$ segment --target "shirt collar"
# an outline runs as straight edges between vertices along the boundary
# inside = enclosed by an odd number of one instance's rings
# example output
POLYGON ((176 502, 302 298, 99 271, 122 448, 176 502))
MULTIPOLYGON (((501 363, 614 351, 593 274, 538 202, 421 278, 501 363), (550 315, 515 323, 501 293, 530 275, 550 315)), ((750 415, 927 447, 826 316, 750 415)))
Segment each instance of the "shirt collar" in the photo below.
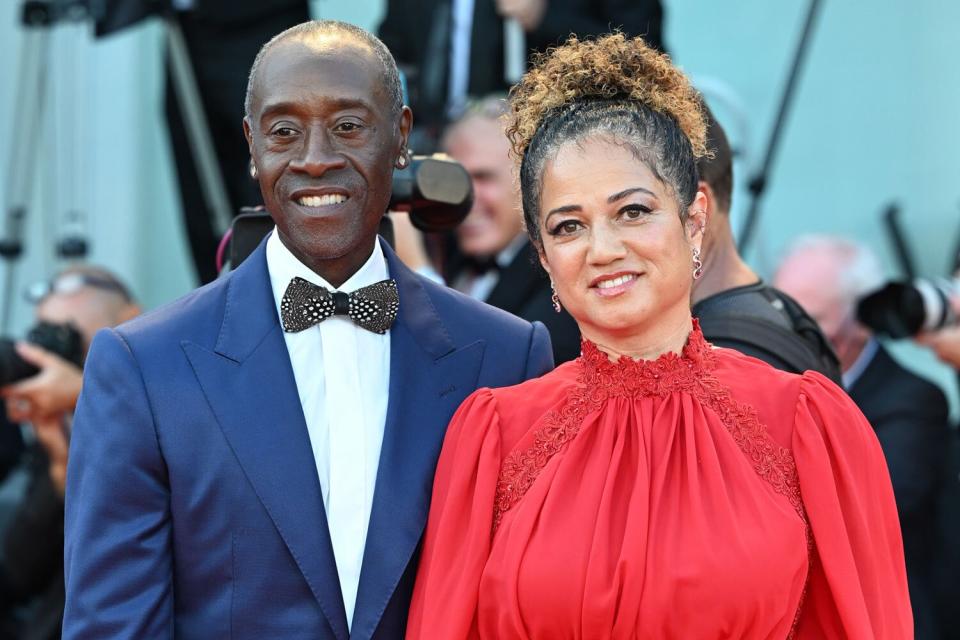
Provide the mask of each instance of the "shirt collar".
POLYGON ((859 379, 874 357, 879 347, 879 342, 875 338, 871 337, 866 343, 856 359, 848 369, 842 373, 842 381, 845 389, 851 389, 853 384, 859 379))
POLYGON ((378 238, 370 256, 362 266, 340 287, 334 287, 302 262, 282 243, 275 227, 266 243, 266 259, 275 301, 279 310, 281 301, 288 285, 295 276, 333 291, 343 291, 348 293, 383 280, 389 277, 388 267, 378 238))
POLYGON ((508 267, 525 245, 527 241, 527 236, 525 232, 521 232, 517 237, 513 239, 509 245, 498 253, 495 259, 497 266, 501 269, 508 267))

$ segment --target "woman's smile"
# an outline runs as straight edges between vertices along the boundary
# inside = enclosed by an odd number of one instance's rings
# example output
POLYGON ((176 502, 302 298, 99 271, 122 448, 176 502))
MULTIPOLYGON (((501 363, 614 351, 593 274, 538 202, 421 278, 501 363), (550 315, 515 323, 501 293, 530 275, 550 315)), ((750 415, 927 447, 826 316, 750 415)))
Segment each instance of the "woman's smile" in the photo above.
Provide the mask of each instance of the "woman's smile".
POLYGON ((594 290, 597 295, 604 298, 610 298, 622 295, 631 289, 637 282, 644 273, 628 272, 619 272, 595 278, 591 283, 590 288, 594 290))

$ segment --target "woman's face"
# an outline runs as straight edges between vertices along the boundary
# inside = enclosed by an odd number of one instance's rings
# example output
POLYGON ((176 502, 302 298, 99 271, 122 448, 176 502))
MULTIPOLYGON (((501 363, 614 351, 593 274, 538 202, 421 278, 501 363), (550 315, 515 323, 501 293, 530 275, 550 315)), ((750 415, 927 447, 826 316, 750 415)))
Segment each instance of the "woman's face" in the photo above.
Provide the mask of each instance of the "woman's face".
POLYGON ((539 222, 543 246, 540 260, 552 278, 562 304, 577 321, 584 336, 596 342, 641 334, 658 326, 688 321, 693 268, 693 249, 700 246, 704 221, 701 193, 690 207, 686 223, 681 222, 679 206, 671 188, 660 181, 629 149, 600 137, 565 144, 544 170, 539 222))

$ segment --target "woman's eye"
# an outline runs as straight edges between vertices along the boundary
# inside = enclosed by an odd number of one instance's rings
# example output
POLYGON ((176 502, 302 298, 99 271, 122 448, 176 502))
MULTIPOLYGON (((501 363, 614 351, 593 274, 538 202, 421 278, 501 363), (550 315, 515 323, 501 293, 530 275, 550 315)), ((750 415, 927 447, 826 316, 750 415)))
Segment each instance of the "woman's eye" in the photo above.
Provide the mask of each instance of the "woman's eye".
POLYGON ((350 122, 342 122, 337 125, 336 128, 337 131, 345 133, 350 133, 358 131, 361 127, 360 123, 350 122))
POLYGON ((631 205, 621 209, 621 214, 628 219, 633 220, 641 218, 652 211, 649 208, 641 205, 631 205))
POLYGON ((565 235, 575 233, 580 227, 580 222, 573 220, 565 220, 555 225, 551 231, 551 235, 565 235))

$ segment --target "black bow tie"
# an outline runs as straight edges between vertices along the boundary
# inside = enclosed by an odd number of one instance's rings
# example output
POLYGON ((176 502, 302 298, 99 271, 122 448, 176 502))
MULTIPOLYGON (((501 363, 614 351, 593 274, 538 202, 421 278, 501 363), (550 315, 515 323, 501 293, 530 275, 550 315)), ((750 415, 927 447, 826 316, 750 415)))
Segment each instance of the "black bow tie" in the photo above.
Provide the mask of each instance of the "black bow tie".
POLYGON ((396 282, 390 278, 359 289, 349 294, 342 292, 332 291, 295 276, 288 285, 281 302, 281 320, 285 332, 298 332, 313 326, 334 315, 347 315, 360 327, 379 334, 385 334, 396 318, 399 305, 399 299, 396 282))
POLYGON ((464 259, 464 265, 470 274, 476 276, 482 276, 489 272, 499 272, 501 268, 494 257, 480 258, 469 256, 464 259))

